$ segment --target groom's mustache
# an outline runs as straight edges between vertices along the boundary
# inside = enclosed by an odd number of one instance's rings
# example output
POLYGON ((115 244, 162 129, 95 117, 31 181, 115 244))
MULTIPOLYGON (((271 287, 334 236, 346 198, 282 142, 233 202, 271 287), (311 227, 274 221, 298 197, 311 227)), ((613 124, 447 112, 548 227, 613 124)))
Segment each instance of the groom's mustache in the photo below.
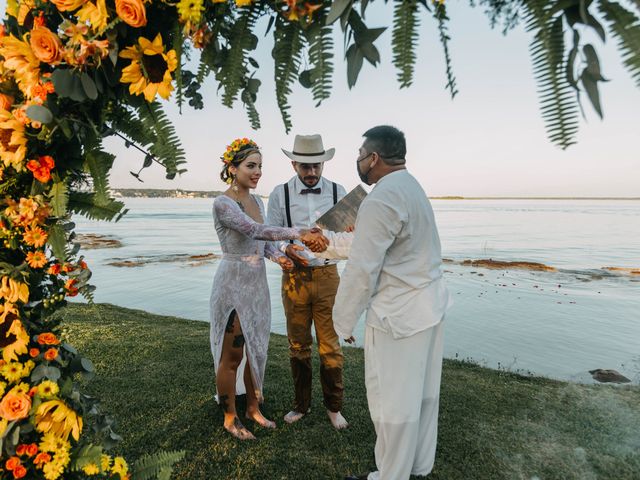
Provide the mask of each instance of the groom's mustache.
POLYGON ((305 176, 304 179, 305 183, 309 185, 312 185, 316 183, 319 179, 319 177, 315 176, 305 176))

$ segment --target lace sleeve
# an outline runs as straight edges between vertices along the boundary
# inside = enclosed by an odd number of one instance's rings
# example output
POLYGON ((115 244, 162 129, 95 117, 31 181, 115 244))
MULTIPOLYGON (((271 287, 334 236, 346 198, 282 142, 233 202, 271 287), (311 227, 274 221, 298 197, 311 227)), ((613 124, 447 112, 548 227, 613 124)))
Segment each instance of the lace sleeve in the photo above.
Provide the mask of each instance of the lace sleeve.
POLYGON ((266 242, 265 244, 264 257, 274 262, 277 262, 278 258, 286 256, 285 254, 280 251, 278 247, 278 243, 274 242, 266 242))
POLYGON ((266 240, 271 241, 280 240, 297 239, 299 235, 298 229, 270 226, 256 222, 239 208, 235 201, 224 195, 220 195, 214 201, 214 210, 219 222, 225 227, 240 232, 253 239, 258 240, 266 240))

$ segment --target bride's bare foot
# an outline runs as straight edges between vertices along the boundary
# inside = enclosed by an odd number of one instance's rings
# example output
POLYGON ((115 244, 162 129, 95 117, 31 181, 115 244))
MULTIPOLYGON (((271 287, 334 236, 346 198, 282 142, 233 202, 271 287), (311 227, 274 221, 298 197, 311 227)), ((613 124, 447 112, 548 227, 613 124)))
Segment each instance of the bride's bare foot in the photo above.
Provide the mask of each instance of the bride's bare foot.
POLYGON ((224 425, 224 429, 228 432, 234 437, 240 440, 255 440, 255 436, 248 430, 244 426, 240 421, 238 417, 234 417, 232 422, 224 425))
POLYGON ((255 412, 246 412, 246 418, 252 420, 262 427, 272 429, 276 429, 276 423, 266 418, 259 410, 255 412))

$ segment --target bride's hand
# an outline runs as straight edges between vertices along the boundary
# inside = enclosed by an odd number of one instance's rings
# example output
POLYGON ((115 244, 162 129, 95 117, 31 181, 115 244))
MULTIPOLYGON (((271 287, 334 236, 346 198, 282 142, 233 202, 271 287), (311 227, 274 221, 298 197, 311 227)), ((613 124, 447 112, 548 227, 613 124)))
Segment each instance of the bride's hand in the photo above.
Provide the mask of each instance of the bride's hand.
POLYGON ((300 239, 309 249, 315 253, 323 252, 327 247, 330 241, 323 235, 321 230, 317 228, 314 228, 309 230, 305 229, 300 231, 300 239))
POLYGON ((290 271, 294 268, 294 264, 293 260, 286 256, 282 256, 284 257, 278 257, 277 259, 277 263, 279 264, 283 271, 290 271))

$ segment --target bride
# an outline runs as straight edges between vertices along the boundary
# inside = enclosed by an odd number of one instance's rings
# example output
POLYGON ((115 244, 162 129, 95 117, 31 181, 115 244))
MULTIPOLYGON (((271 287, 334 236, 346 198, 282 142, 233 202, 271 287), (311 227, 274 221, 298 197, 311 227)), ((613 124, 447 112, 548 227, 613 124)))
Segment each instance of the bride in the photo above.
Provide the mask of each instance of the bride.
POLYGON ((321 235, 303 229, 275 227, 263 225, 265 213, 261 198, 249 192, 255 188, 262 174, 262 156, 256 143, 246 138, 233 141, 221 158, 223 163, 221 179, 232 186, 214 200, 213 211, 215 226, 223 254, 214 278, 210 302, 210 338, 215 367, 218 401, 224 412, 224 429, 240 440, 255 439, 254 435, 244 426, 237 415, 235 396, 247 392, 247 407, 245 417, 266 428, 275 428, 275 423, 264 417, 259 406, 263 399, 263 384, 271 322, 270 299, 263 256, 279 263, 284 270, 294 267, 292 261, 275 247, 272 241, 299 239, 311 245, 324 242, 321 235))

